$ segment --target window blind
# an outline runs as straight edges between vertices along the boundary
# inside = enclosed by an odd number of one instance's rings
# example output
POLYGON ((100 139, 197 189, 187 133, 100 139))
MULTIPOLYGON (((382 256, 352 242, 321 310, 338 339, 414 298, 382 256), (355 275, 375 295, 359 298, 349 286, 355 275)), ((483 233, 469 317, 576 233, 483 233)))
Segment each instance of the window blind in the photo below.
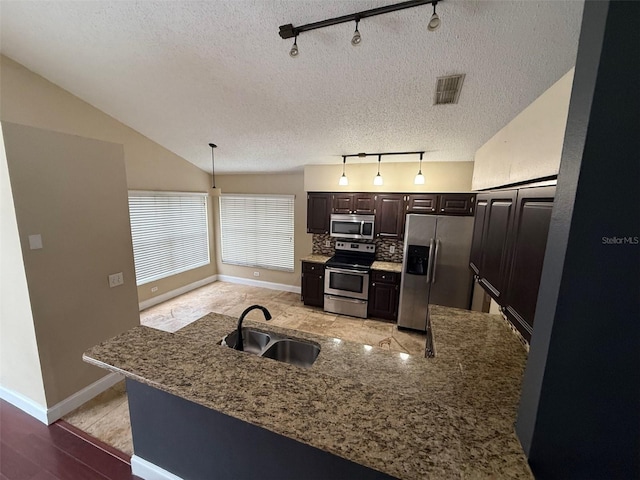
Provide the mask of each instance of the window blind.
POLYGON ((207 194, 144 192, 129 192, 129 207, 137 286, 205 265, 210 264, 207 208, 207 194))
POLYGON ((290 271, 294 271, 294 196, 246 195, 227 194, 220 197, 220 214, 223 263, 290 271))

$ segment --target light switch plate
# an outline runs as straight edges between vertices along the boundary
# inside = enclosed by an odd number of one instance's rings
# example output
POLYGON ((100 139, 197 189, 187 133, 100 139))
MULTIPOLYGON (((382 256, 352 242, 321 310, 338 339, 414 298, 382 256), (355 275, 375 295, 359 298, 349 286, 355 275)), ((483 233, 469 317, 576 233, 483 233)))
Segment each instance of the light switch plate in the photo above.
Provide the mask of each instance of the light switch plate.
POLYGON ((33 235, 29 235, 28 238, 29 242, 29 246, 31 250, 42 249, 43 247, 41 234, 35 234, 33 235))
POLYGON ((123 277, 123 273, 121 272, 117 272, 119 273, 108 275, 110 289, 111 288, 124 284, 123 277))

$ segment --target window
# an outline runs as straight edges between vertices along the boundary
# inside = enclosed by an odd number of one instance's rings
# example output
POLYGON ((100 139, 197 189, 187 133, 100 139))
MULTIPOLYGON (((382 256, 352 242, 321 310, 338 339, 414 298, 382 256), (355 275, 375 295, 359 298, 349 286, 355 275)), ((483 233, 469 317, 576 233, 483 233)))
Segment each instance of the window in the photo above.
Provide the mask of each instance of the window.
POLYGON ((207 212, 207 193, 147 192, 131 191, 129 195, 129 207, 137 286, 205 265, 210 264, 207 212))
POLYGON ((294 271, 294 196, 256 195, 233 195, 220 196, 220 213, 223 263, 290 271, 294 271))

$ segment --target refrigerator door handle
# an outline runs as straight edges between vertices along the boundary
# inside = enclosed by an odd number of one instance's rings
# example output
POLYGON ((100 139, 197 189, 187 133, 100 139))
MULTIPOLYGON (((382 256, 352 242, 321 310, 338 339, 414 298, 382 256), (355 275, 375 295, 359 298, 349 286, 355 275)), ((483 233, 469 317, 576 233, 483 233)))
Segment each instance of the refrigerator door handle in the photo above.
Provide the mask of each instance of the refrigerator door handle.
POLYGON ((434 260, 434 239, 432 238, 430 239, 429 248, 429 257, 427 270, 426 281, 428 283, 430 283, 431 279, 432 272, 434 260))
POLYGON ((440 243, 440 239, 436 239, 435 251, 433 261, 433 265, 431 283, 435 285, 436 279, 436 270, 437 266, 438 258, 440 243))

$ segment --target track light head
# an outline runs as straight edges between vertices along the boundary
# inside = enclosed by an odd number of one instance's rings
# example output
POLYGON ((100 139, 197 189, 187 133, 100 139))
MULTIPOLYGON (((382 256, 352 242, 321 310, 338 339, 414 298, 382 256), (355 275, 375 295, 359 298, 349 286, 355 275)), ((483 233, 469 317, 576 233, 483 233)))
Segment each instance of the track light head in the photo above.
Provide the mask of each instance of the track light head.
POLYGON ((433 31, 437 30, 440 26, 441 22, 439 17, 437 13, 436 12, 436 8, 437 2, 433 2, 433 13, 430 19, 427 27, 428 31, 433 31))
POLYGON ((356 19, 356 25, 354 34, 351 40, 351 44, 354 46, 358 46, 361 43, 362 39, 361 35, 358 29, 359 19, 356 19))
POLYGON ((297 34, 294 39, 294 43, 291 49, 290 50, 289 55, 293 58, 297 57, 299 53, 299 52, 297 44, 297 34))

